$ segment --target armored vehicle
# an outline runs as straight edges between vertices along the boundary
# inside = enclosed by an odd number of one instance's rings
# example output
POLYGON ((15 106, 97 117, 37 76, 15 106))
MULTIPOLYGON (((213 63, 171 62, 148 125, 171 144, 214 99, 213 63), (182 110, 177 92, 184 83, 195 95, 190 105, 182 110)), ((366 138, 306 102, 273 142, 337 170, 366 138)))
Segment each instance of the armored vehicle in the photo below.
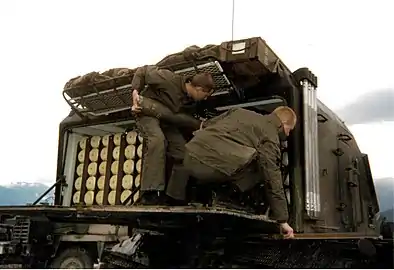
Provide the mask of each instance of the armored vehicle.
POLYGON ((71 79, 64 87, 63 96, 71 108, 70 114, 60 123, 59 134, 57 180, 53 187, 55 191, 55 203, 50 206, 38 205, 39 200, 33 205, 0 207, 3 237, 0 253, 4 263, 20 263, 28 267, 89 268, 100 262, 102 267, 146 268, 271 267, 392 267, 392 240, 381 239, 377 217, 379 209, 367 154, 360 152, 356 140, 343 121, 317 98, 318 79, 308 68, 300 68, 292 73, 262 38, 255 37, 202 47, 192 46, 181 52, 169 55, 155 65, 188 77, 198 72, 211 72, 215 83, 215 93, 208 99, 199 103, 193 113, 196 118, 186 119, 179 115, 159 114, 163 121, 183 122, 185 137, 189 139, 201 118, 210 118, 238 106, 266 115, 282 104, 294 108, 299 120, 295 129, 282 147, 282 175, 290 216, 290 224, 295 230, 295 240, 282 240, 278 225, 268 217, 269 207, 264 198, 264 186, 258 185, 239 200, 224 204, 214 198, 221 190, 220 185, 198 186, 192 182, 188 189, 191 203, 187 206, 143 206, 135 204, 140 195, 140 186, 144 178, 142 174, 144 142, 135 125, 135 118, 131 110, 132 90, 130 84, 136 69, 118 68, 99 73, 94 72, 71 79), (203 192, 211 197, 210 203, 201 202, 198 195, 203 192))

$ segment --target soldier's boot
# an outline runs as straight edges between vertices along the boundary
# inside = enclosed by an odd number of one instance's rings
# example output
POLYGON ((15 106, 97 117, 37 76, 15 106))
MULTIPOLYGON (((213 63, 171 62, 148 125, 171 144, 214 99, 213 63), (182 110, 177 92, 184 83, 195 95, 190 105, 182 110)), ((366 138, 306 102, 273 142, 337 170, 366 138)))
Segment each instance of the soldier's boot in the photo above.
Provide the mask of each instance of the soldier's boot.
MULTIPOLYGON (((220 188, 216 193, 216 195, 214 199, 215 204, 218 205, 223 205, 230 206, 231 204, 231 207, 238 206, 240 200, 241 192, 237 185, 236 185, 232 183, 228 183, 220 188)), ((240 207, 235 207, 238 208, 242 208, 240 207)))
POLYGON ((213 202, 213 195, 214 193, 211 188, 210 188, 205 185, 206 186, 201 186, 197 187, 194 191, 195 191, 193 195, 194 195, 194 200, 199 203, 203 204, 205 206, 212 206, 213 202))
POLYGON ((181 200, 175 199, 167 195, 165 199, 165 204, 171 206, 185 206, 189 203, 185 200, 181 200))
POLYGON ((162 191, 158 191, 152 190, 153 191, 147 190, 149 191, 143 191, 141 196, 139 200, 136 203, 136 205, 166 205, 165 198, 165 197, 162 191))

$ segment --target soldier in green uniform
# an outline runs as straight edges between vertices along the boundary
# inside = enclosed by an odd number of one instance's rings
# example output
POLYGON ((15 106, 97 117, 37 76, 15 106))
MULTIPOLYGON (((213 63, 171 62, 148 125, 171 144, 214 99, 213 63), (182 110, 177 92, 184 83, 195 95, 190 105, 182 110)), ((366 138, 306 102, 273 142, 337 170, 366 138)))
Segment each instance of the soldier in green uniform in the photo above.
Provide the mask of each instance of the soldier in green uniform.
POLYGON ((198 73, 189 80, 166 69, 160 69, 155 66, 144 66, 137 69, 132 81, 133 95, 133 103, 132 110, 138 115, 137 120, 137 126, 145 141, 145 148, 143 160, 143 166, 141 186, 142 196, 140 204, 158 204, 165 187, 165 169, 166 153, 174 159, 174 163, 171 178, 178 178, 187 177, 183 172, 182 162, 184 157, 185 144, 186 142, 178 127, 161 121, 156 117, 145 115, 141 112, 141 107, 139 106, 140 96, 146 97, 158 102, 170 109, 173 114, 182 112, 185 106, 196 101, 204 100, 212 94, 214 85, 212 76, 207 73, 198 73))
MULTIPOLYGON (((284 106, 280 106, 269 115, 263 115, 241 108, 232 109, 203 123, 203 128, 195 133, 195 137, 187 143, 184 165, 189 174, 201 182, 221 182, 231 181, 239 192, 243 192, 252 188, 259 182, 263 182, 266 189, 267 199, 272 211, 272 219, 277 221, 285 232, 287 237, 293 237, 293 229, 287 224, 288 216, 287 202, 284 192, 280 167, 281 154, 280 149, 280 141, 285 139, 295 126, 297 117, 291 108, 284 106)), ((167 195, 178 200, 185 200, 186 182, 169 182, 167 189, 167 195)))

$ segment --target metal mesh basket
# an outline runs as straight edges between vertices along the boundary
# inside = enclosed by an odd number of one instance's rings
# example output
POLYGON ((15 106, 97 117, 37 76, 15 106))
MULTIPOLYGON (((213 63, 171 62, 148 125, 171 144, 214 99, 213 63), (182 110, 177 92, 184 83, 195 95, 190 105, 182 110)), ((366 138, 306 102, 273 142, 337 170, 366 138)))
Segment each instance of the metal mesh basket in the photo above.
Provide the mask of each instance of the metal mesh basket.
MULTIPOLYGON (((199 65, 197 67, 198 72, 204 72, 209 73, 212 75, 215 85, 216 90, 215 93, 216 94, 223 91, 219 91, 225 89, 227 90, 233 86, 226 76, 221 66, 218 61, 214 61, 199 65)), ((191 68, 187 68, 175 71, 175 73, 179 74, 185 77, 191 77, 198 73, 194 67, 189 67, 191 68)))
MULTIPOLYGON (((133 90, 130 83, 126 84, 120 86, 118 82, 123 81, 127 81, 125 77, 130 78, 129 76, 125 76, 122 81, 122 77, 114 78, 114 81, 108 80, 91 85, 87 87, 89 91, 85 91, 81 95, 82 91, 78 91, 81 87, 70 88, 63 91, 63 96, 72 109, 84 115, 89 114, 96 116, 103 115, 130 109, 132 105, 132 92, 133 90), (111 88, 106 88, 105 86, 109 86, 111 88)), ((222 68, 218 61, 212 61, 197 66, 174 71, 176 73, 185 77, 190 77, 194 75, 198 72, 206 72, 211 74, 214 80, 215 86, 215 91, 213 95, 219 95, 228 93, 232 88, 233 86, 224 73, 222 68)))

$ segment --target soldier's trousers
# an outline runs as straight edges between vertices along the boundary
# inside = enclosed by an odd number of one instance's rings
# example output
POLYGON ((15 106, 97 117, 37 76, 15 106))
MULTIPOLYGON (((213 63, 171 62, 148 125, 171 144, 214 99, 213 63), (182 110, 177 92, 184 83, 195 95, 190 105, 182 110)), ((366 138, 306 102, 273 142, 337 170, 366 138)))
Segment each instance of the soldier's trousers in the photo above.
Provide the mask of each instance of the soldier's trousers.
POLYGON ((185 140, 178 128, 172 125, 163 125, 157 117, 146 116, 142 116, 137 119, 137 125, 139 130, 144 138, 143 166, 141 174, 141 191, 163 191, 165 188, 165 180, 166 154, 174 159, 174 163, 170 179, 173 182, 172 178, 180 178, 182 175, 183 165, 182 165, 185 149, 185 140))
POLYGON ((186 189, 189 176, 196 178, 198 184, 218 183, 233 182, 238 187, 241 192, 244 192, 254 187, 258 183, 262 181, 261 172, 260 174, 256 162, 253 162, 238 172, 231 176, 229 176, 201 162, 197 159, 191 156, 186 153, 184 160, 184 170, 188 175, 188 177, 179 178, 173 181, 169 181, 167 189, 167 194, 175 199, 184 200, 186 196, 186 189), (180 181, 179 179, 183 179, 185 181, 180 181))

